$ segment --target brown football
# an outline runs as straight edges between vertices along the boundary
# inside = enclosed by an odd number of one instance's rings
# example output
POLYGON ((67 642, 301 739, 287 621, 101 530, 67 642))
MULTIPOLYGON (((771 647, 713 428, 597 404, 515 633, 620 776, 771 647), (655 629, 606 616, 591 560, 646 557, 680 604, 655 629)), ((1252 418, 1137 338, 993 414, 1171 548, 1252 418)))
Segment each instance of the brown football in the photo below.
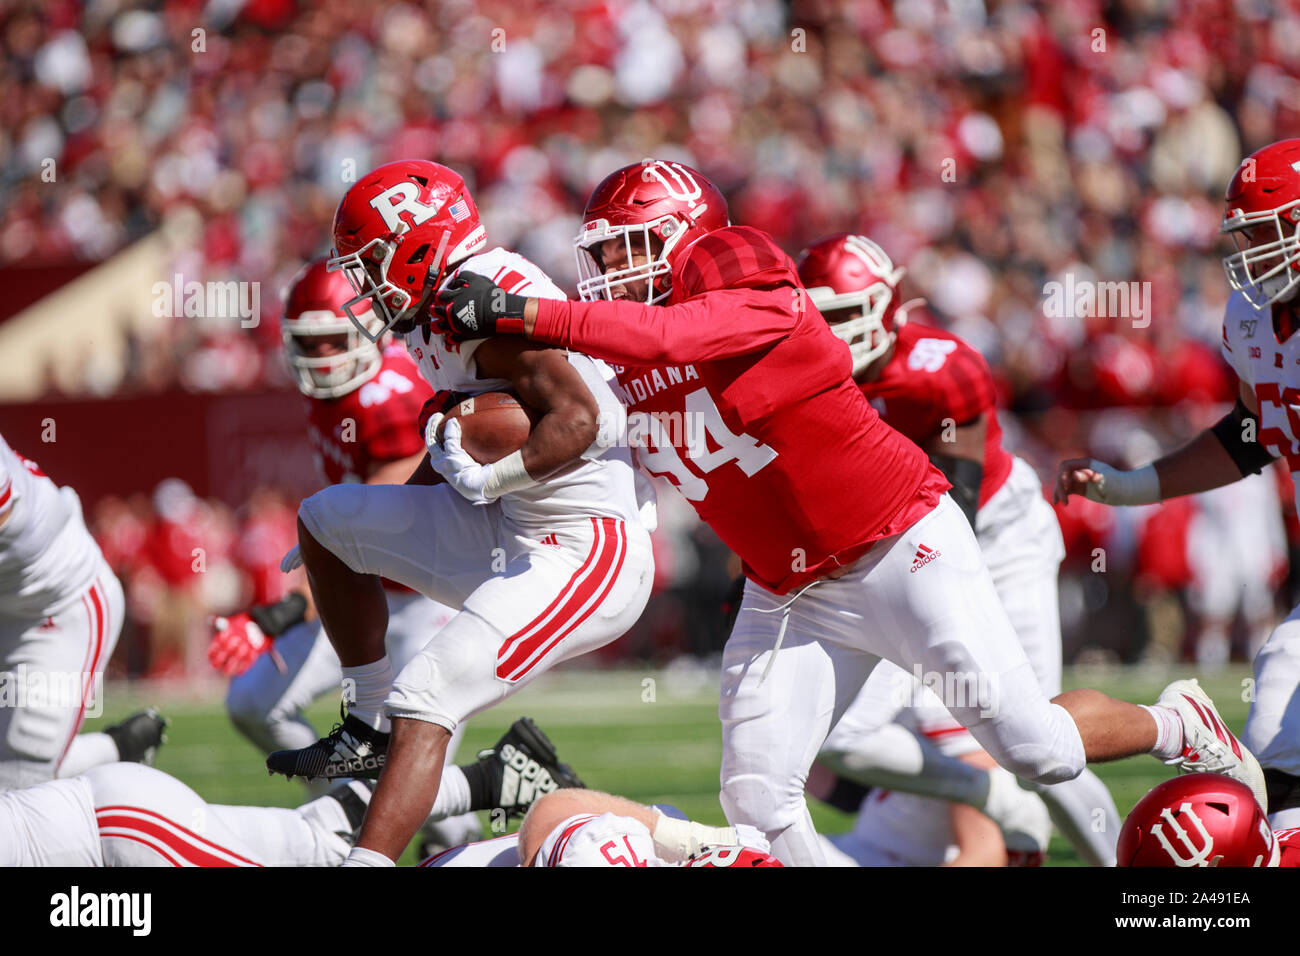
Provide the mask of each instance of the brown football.
POLYGON ((540 415, 520 402, 513 394, 502 392, 487 392, 467 398, 448 409, 437 430, 437 440, 442 441, 446 420, 460 419, 462 446, 467 454, 481 465, 496 462, 522 447, 540 415))

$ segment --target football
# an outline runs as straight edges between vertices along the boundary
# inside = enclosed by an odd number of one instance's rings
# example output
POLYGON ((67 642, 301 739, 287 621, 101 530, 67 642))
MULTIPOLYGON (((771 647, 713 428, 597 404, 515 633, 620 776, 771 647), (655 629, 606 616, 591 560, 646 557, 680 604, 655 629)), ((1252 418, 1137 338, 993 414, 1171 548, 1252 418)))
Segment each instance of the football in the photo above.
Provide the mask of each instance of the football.
POLYGON ((467 454, 481 465, 496 462, 522 447, 540 416, 538 412, 522 404, 515 395, 507 392, 488 392, 467 398, 451 407, 438 427, 436 435, 441 442, 447 420, 457 419, 461 421, 462 445, 467 454))

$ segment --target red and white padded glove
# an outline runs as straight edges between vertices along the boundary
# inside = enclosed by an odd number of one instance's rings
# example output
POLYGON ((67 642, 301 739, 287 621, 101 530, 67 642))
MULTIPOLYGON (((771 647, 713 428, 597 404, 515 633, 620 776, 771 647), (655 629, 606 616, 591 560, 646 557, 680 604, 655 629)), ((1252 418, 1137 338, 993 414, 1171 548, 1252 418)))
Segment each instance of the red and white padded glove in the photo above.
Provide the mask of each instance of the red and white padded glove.
POLYGON ((228 617, 216 617, 213 621, 213 633, 208 650, 208 658, 211 665, 227 677, 239 676, 249 669, 260 655, 272 650, 273 642, 252 619, 248 613, 242 612, 228 617))

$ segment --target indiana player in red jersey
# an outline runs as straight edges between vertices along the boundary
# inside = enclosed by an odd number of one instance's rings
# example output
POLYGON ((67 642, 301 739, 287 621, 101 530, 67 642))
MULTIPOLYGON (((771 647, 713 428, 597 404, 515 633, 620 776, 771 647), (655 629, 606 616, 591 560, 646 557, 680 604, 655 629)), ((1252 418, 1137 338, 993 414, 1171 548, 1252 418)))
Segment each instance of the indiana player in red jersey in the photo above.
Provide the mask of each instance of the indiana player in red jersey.
MULTIPOLYGON (((316 776, 383 768, 351 865, 391 865, 404 850, 430 805, 454 783, 440 773, 447 743, 461 722, 512 694, 555 664, 611 642, 633 624, 649 596, 654 564, 629 451, 621 437, 622 408, 607 381, 613 374, 583 356, 514 339, 451 347, 429 329, 434 293, 455 274, 488 275, 527 295, 564 297, 536 265, 508 249, 486 249, 486 233, 466 184, 454 170, 428 161, 400 161, 373 169, 346 192, 335 215, 331 267, 347 277, 356 293, 342 308, 369 339, 390 328, 400 336, 434 390, 473 395, 510 389, 539 415, 522 447, 496 462, 479 464, 459 444, 459 422, 452 419, 439 439, 440 414, 431 416, 424 432, 430 458, 404 486, 335 485, 307 499, 299 509, 299 543, 317 609, 357 694, 338 731, 308 748, 271 754, 267 767, 287 774, 316 776), (396 675, 382 643, 388 619, 378 575, 396 580, 461 609, 396 675), (374 329, 363 318, 371 309, 381 320, 374 329)), ((512 741, 538 790, 557 789, 571 775, 535 735, 512 741)))
POLYGON ((1249 788, 1233 780, 1210 774, 1190 774, 1171 779, 1150 790, 1135 806, 1124 822, 1118 841, 1118 866, 1132 867, 1268 867, 1300 865, 1293 831, 1275 832, 1268 823, 1263 810, 1249 788))
MULTIPOLYGON (((1221 231, 1233 238, 1238 250, 1223 260, 1233 292, 1226 305, 1222 353, 1239 378, 1239 398, 1232 411, 1185 446, 1140 469, 1123 471, 1093 459, 1071 459, 1060 464, 1055 496, 1064 502, 1074 493, 1111 505, 1147 504, 1222 487, 1261 470, 1283 456, 1294 474, 1300 463, 1300 340, 1300 228, 1300 138, 1271 143, 1245 159, 1228 186, 1221 231)), ((1253 698, 1241 740, 1258 756, 1267 783, 1269 819, 1276 829, 1300 824, 1300 606, 1275 629, 1255 658, 1253 698)))
MULTIPOLYGON (((849 345, 855 381, 886 422, 918 445, 951 482, 951 492, 974 529, 997 592, 1045 694, 1052 698, 1061 691, 1061 641, 1056 573, 1065 553, 1058 522, 1032 466, 1003 449, 992 373, 982 355, 954 334, 916 321, 917 310, 903 305, 898 291, 906 269, 895 265, 885 250, 864 235, 839 234, 811 244, 798 259, 799 276, 812 301, 838 337, 849 345)), ((1108 790, 1095 773, 1086 768, 1079 776, 1041 791, 1058 826, 1092 865, 1112 866, 1120 819, 1108 790)), ((873 712, 869 702, 851 708, 841 723, 854 733, 833 732, 822 759, 844 768, 850 753, 860 754, 894 736, 873 734, 860 718, 873 712), (852 749, 843 753, 833 750, 838 744, 852 749)), ((869 682, 862 695, 880 691, 869 682)))
MULTIPOLYGON (((629 404, 628 432, 639 440, 642 466, 672 482, 745 563, 746 595, 725 652, 720 711, 723 724, 722 803, 729 820, 764 830, 783 863, 816 864, 824 861, 804 800, 804 781, 816 752, 880 658, 995 689, 997 700, 943 701, 1000 764, 1022 777, 1049 784, 1078 776, 1086 762, 1153 751, 1185 721, 1212 735, 1211 709, 1144 709, 1089 690, 1072 691, 1048 701, 1000 604, 969 524, 946 491, 948 483, 920 449, 883 423, 852 380, 849 353, 807 301, 791 261, 758 229, 730 226, 723 195, 699 173, 680 164, 649 160, 617 171, 599 185, 586 206, 578 245, 581 294, 615 301, 544 301, 511 294, 478 277, 460 276, 439 296, 452 338, 512 333, 579 349, 616 364, 629 404)), ((1227 770, 1257 779, 1253 758, 1244 753, 1227 770)))
MULTIPOLYGON (((371 341, 355 326, 342 307, 355 295, 345 276, 327 270, 327 259, 320 258, 304 266, 287 286, 281 328, 285 354, 303 398, 309 436, 319 470, 325 483, 401 484, 415 471, 426 451, 417 425, 422 408, 434 395, 401 345, 371 341)), ((307 747, 319 737, 302 712, 315 700, 338 689, 342 679, 339 661, 312 607, 309 588, 303 582, 281 601, 215 621, 209 657, 213 666, 232 677, 226 700, 227 711, 237 728, 265 753, 307 747)), ((456 612, 394 582, 384 582, 389 619, 386 643, 392 660, 403 666, 456 612)), ((479 829, 475 816, 457 816, 441 823, 427 836, 444 847, 474 838, 479 829)), ((373 313, 361 313, 371 329, 381 324, 373 313)), ((308 785, 322 793, 328 782, 317 781, 308 785)), ((455 754, 455 741, 448 751, 448 762, 455 754)))

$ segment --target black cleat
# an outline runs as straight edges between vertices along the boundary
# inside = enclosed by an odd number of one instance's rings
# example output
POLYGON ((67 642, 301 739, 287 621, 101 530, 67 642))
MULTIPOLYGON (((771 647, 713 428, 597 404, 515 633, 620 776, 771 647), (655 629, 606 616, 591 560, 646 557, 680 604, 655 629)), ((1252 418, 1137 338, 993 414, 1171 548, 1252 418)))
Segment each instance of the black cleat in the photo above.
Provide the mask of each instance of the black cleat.
POLYGON ((567 764, 559 762, 554 745, 530 718, 522 717, 514 723, 493 749, 480 752, 478 764, 483 769, 491 799, 495 806, 506 810, 508 817, 525 813, 535 800, 545 794, 561 788, 585 788, 585 784, 567 764))
POLYGON ((309 779, 377 778, 384 767, 390 734, 379 732, 353 716, 348 714, 341 724, 336 724, 330 734, 308 747, 298 750, 272 752, 266 759, 268 772, 309 779))
POLYGON ((103 732, 110 736, 117 748, 120 761, 140 763, 151 767, 158 749, 166 740, 164 732, 169 723, 155 708, 149 708, 124 718, 121 722, 105 728, 103 732))

